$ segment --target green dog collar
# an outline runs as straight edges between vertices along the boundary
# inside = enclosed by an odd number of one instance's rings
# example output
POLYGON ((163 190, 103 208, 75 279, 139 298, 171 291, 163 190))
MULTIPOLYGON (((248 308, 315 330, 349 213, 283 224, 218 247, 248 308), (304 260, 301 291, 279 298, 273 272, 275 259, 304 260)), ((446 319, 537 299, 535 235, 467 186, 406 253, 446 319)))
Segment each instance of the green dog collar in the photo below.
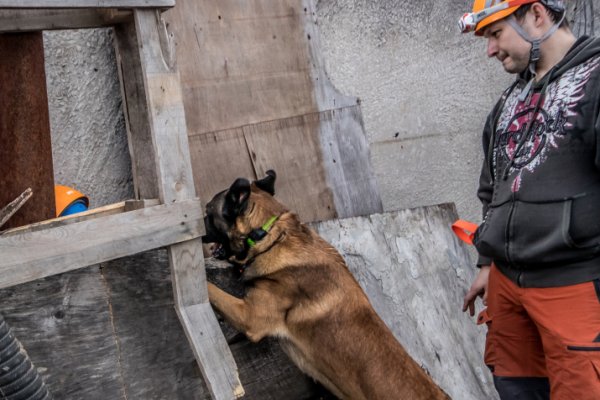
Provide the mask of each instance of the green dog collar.
POLYGON ((261 226, 261 228, 255 229, 248 234, 246 241, 249 247, 254 247, 258 241, 262 240, 268 233, 272 227, 272 226, 278 218, 278 216, 272 216, 266 223, 261 226))

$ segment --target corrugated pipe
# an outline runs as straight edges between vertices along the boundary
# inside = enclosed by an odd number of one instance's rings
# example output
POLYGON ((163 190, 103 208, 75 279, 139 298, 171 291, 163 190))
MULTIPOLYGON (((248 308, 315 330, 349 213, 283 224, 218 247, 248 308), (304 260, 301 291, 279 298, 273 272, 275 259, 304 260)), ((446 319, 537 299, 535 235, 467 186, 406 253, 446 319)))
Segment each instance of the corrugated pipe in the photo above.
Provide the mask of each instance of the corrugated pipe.
POLYGON ((4 318, 0 314, 0 400, 50 400, 52 398, 36 368, 33 366, 26 353, 11 331, 4 318))

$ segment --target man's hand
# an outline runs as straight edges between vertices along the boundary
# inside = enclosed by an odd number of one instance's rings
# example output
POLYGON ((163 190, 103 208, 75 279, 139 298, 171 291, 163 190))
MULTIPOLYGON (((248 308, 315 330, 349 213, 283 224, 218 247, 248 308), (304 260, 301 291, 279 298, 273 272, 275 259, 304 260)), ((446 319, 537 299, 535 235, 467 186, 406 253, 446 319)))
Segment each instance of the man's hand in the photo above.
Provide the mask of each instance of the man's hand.
POLYGON ((477 276, 473 282, 468 292, 465 296, 462 311, 466 312, 468 307, 470 316, 474 316, 475 308, 475 301, 477 297, 482 297, 483 304, 487 306, 488 283, 491 266, 487 265, 488 266, 481 266, 480 270, 477 276))

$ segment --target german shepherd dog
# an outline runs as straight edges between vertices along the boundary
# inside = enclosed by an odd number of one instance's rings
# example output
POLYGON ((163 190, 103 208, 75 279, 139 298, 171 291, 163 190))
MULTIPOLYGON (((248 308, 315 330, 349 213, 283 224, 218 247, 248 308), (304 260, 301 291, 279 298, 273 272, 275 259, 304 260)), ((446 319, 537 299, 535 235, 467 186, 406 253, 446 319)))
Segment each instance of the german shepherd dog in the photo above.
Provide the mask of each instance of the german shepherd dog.
POLYGON ((207 233, 202 241, 216 243, 216 256, 227 259, 243 268, 242 278, 247 285, 245 298, 239 299, 208 283, 209 301, 232 325, 254 342, 268 336, 278 338, 284 350, 300 369, 321 383, 340 399, 365 400, 427 400, 450 399, 417 364, 408 354, 376 313, 359 285, 350 272, 341 255, 328 243, 305 225, 273 197, 276 173, 268 170, 266 177, 251 184, 247 179, 239 178, 228 189, 217 194, 206 206, 205 224, 207 233))

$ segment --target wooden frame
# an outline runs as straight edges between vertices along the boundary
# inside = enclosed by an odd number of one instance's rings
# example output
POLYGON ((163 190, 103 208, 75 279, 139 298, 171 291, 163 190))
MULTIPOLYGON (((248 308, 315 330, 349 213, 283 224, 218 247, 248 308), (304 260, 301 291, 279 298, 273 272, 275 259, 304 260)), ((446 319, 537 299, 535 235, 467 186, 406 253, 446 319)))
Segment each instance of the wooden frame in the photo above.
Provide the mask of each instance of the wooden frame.
POLYGON ((173 7, 175 4, 175 0, 0 0, 0 8, 9 9, 59 9, 82 8, 117 8, 140 9, 148 8, 152 9, 173 7))
POLYGON ((6 287, 154 248, 168 247, 176 310, 213 399, 235 399, 244 394, 234 361, 208 300, 200 236, 204 233, 202 210, 194 188, 179 75, 175 65, 174 52, 159 9, 174 6, 174 0, 0 0, 0 31, 36 30, 106 26, 115 26, 117 51, 136 196, 143 206, 150 199, 158 199, 158 205, 129 212, 126 204, 115 205, 76 219, 54 220, 18 229, 0 237, 0 287, 6 287), (103 8, 108 10, 85 10, 103 8))

